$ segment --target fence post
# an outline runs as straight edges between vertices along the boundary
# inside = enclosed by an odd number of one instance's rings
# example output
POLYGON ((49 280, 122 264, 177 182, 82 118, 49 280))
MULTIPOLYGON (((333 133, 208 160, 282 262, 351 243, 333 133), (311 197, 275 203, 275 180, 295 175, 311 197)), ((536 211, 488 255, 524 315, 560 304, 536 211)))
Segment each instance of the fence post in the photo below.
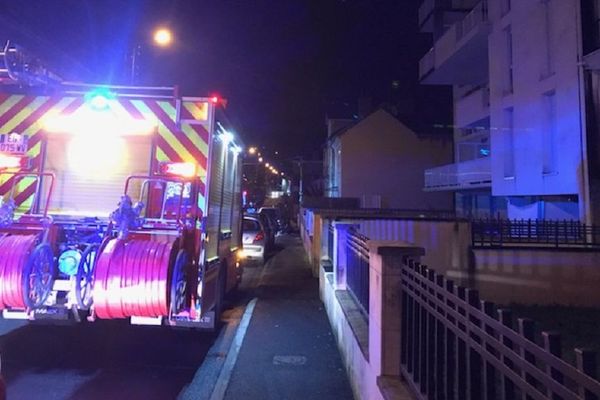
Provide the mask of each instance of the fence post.
MULTIPOLYGON (((542 332, 543 344, 544 349, 548 352, 560 358, 561 358, 561 343, 560 334, 553 332, 547 332, 542 332)), ((546 373, 552 377, 555 381, 562 384, 563 382, 563 375, 551 366, 552 365, 546 364, 546 373)), ((548 389, 546 394, 549 399, 555 400, 559 400, 561 398, 557 395, 552 393, 552 391, 548 389)))
MULTIPOLYGON (((501 393, 501 398, 508 400, 515 400, 515 387, 513 382, 503 373, 501 377, 502 382, 501 393)), ((504 309, 499 309, 501 310, 497 310, 498 316, 498 320, 505 326, 513 330, 512 311, 504 309)), ((500 335, 500 340, 507 348, 512 349, 513 347, 512 341, 504 336, 505 335, 500 335)), ((513 368, 513 362, 503 356, 501 358, 504 365, 511 369, 513 368)))
POLYGON ((369 269, 369 362, 375 375, 400 376, 401 348, 401 319, 402 315, 401 292, 402 269, 407 257, 417 259, 426 253, 423 248, 396 241, 383 241, 369 240, 367 244, 369 251, 370 264, 369 269))
MULTIPOLYGON (((482 344, 481 336, 475 335, 471 333, 471 329, 467 326, 467 334, 469 339, 467 343, 468 354, 467 355, 467 391, 469 398, 473 400, 482 398, 482 377, 483 368, 482 357, 477 351, 472 348, 472 341, 479 344, 482 344)), ((479 294, 477 290, 470 289, 466 289, 466 299, 469 306, 479 311, 480 309, 480 305, 479 294)), ((471 315, 471 309, 467 309, 468 323, 479 327, 481 321, 471 315)))
POLYGON ((321 237, 323 233, 323 218, 315 211, 313 215, 313 231, 311 264, 312 268, 313 277, 319 277, 319 272, 320 264, 322 253, 322 244, 321 237))
MULTIPOLYGON (((575 348, 576 357, 576 361, 577 369, 581 372, 591 377, 596 378, 596 371, 597 367, 596 362, 596 353, 593 351, 585 349, 575 348)), ((580 386, 578 389, 580 397, 585 400, 598 400, 598 396, 590 391, 580 386)))
MULTIPOLYGON (((518 318, 518 330, 520 335, 524 338, 528 340, 535 346, 535 328, 534 321, 530 319, 526 318, 518 318)), ((522 358, 533 365, 535 365, 535 358, 531 352, 527 350, 527 346, 520 346, 520 353, 522 358)), ((522 368, 521 374, 524 380, 533 388, 535 385, 535 380, 522 368)), ((533 398, 525 393, 521 396, 523 400, 528 400, 533 398)))
POLYGON ((335 290, 347 290, 347 256, 346 243, 349 229, 359 227, 355 223, 349 222, 335 221, 333 224, 335 229, 334 232, 334 239, 333 260, 332 260, 334 276, 334 286, 335 290))

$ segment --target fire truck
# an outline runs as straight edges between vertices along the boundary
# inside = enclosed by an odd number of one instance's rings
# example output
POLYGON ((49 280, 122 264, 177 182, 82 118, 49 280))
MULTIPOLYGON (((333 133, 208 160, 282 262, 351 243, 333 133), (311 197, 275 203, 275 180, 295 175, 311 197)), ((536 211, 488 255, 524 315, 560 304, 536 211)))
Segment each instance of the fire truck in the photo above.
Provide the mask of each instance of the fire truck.
POLYGON ((34 57, 19 47, 8 43, 0 54, 0 311, 4 319, 91 321, 99 319, 128 319, 135 324, 215 328, 225 295, 240 282, 242 272, 237 256, 241 248, 241 143, 228 124, 220 98, 180 96, 176 88, 96 85, 66 82, 50 72, 34 57))

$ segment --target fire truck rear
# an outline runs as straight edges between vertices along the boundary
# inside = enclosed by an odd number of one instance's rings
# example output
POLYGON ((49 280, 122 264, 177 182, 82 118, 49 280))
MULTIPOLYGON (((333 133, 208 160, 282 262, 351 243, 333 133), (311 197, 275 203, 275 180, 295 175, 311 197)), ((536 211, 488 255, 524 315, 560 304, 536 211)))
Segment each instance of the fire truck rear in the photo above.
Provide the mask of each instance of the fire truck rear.
POLYGON ((0 281, 0 308, 3 318, 88 320, 128 318, 135 324, 212 327, 218 319, 225 294, 239 283, 241 272, 236 256, 240 243, 241 200, 240 189, 241 173, 240 142, 228 127, 219 98, 181 97, 174 88, 88 85, 63 82, 37 65, 18 47, 7 45, 0 55, 5 68, 0 67, 0 281))

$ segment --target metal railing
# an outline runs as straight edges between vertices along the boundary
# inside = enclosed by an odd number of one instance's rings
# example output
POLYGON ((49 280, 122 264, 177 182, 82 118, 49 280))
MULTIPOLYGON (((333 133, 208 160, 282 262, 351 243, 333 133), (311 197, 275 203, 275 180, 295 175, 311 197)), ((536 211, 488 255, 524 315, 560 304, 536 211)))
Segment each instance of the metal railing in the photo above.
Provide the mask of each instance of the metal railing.
POLYGON ((600 382, 595 380, 595 353, 581 349, 575 349, 577 367, 572 366, 561 359, 560 335, 552 332, 542 332, 538 337, 532 320, 519 318, 515 328, 510 310, 497 309, 493 303, 480 300, 477 291, 457 286, 443 276, 421 264, 406 259, 401 268, 401 374, 418 399, 494 400, 499 399, 553 399, 572 400, 600 398, 600 382))
POLYGON ((419 76, 421 80, 429 73, 434 70, 435 66, 435 47, 432 47, 419 61, 419 76))
POLYGON ((418 13, 419 25, 422 26, 426 19, 433 13, 435 6, 435 4, 434 0, 424 0, 422 4, 420 6, 418 10, 418 13))
POLYGON ((347 277, 347 287, 366 315, 369 313, 369 251, 366 243, 368 239, 364 236, 360 234, 355 230, 350 230, 347 239, 346 246, 347 261, 346 259, 347 277))
POLYGON ((487 187, 491 186, 491 161, 489 157, 485 157, 472 160, 454 163, 425 170, 424 175, 424 183, 425 189, 430 190, 454 188, 466 188, 487 187))
POLYGON ((530 220, 487 219, 472 221, 472 242, 474 247, 536 246, 566 248, 600 248, 600 227, 586 224, 575 220, 530 220))
POLYGON ((483 0, 478 4, 460 21, 456 25, 456 41, 459 41, 470 32, 479 24, 488 20, 488 10, 487 1, 483 0))

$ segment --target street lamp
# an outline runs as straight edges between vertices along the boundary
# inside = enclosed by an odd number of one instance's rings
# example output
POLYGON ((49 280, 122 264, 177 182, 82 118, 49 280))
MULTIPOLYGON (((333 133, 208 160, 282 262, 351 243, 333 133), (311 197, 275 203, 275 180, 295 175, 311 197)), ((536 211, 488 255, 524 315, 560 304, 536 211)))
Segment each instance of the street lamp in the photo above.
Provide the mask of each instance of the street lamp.
POLYGON ((153 36, 154 42, 157 45, 161 47, 165 47, 170 46, 173 40, 173 35, 171 31, 169 29, 165 28, 159 28, 157 29, 156 29, 153 36))
POLYGON ((256 154, 257 150, 257 148, 255 147, 251 147, 248 149, 248 153, 252 155, 256 154))
MULTIPOLYGON (((155 29, 152 35, 154 45, 159 47, 164 48, 170 47, 173 43, 174 37, 172 31, 167 28, 162 27, 155 29)), ((136 73, 139 66, 139 62, 138 58, 142 55, 142 43, 137 42, 133 49, 131 61, 130 82, 133 86, 136 82, 136 73)), ((146 40, 143 42, 147 42, 146 40)))

